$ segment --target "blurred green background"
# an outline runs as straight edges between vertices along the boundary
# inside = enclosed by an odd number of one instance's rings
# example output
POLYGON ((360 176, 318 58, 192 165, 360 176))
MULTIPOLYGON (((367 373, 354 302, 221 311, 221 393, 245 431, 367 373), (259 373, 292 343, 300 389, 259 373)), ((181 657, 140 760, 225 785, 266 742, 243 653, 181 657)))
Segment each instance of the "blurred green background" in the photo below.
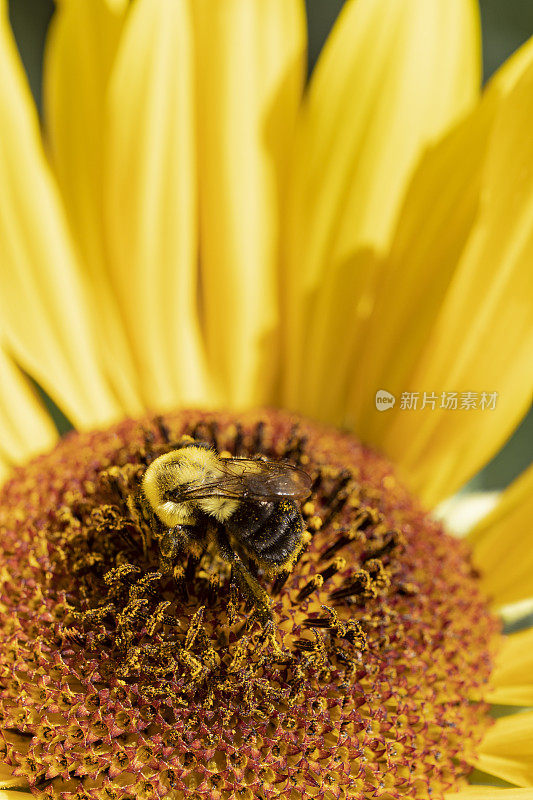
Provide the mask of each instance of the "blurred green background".
MULTIPOLYGON (((521 44, 533 34, 533 0, 480 0, 483 40, 483 56, 484 80, 488 79, 497 67, 521 44)), ((52 0, 10 0, 9 5, 11 21, 36 100, 40 107, 41 98, 41 67, 43 46, 46 31, 54 6, 52 0)), ((533 410, 503 449, 493 460, 470 484, 470 488, 497 489, 505 486, 530 463, 533 450, 533 410)), ((309 32, 309 70, 311 71, 325 39, 345 0, 306 0, 309 32)), ((56 422, 61 430, 68 424, 62 416, 55 414, 56 422)))

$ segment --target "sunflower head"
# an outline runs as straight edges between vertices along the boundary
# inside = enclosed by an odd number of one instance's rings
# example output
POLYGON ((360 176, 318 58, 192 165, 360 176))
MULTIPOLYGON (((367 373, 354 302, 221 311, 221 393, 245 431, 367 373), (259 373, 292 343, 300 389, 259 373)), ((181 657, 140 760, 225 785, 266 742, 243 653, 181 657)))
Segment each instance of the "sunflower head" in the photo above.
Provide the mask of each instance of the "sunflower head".
POLYGON ((388 462, 348 436, 281 412, 267 411, 239 416, 185 412, 123 423, 107 432, 68 436, 52 453, 23 467, 3 489, 1 522, 5 553, 2 573, 1 692, 2 735, 9 764, 39 795, 102 798, 343 798, 364 797, 371 787, 382 797, 435 797, 467 773, 464 740, 474 749, 486 726, 485 704, 476 698, 491 669, 491 641, 498 627, 478 591, 466 548, 430 519, 397 480, 388 462), (207 547, 191 550, 180 569, 165 575, 158 571, 158 541, 135 501, 146 466, 171 449, 184 433, 234 456, 264 455, 302 466, 312 479, 312 495, 302 506, 307 542, 294 568, 271 580, 259 570, 257 577, 271 601, 272 621, 261 625, 232 582, 228 563, 207 547))

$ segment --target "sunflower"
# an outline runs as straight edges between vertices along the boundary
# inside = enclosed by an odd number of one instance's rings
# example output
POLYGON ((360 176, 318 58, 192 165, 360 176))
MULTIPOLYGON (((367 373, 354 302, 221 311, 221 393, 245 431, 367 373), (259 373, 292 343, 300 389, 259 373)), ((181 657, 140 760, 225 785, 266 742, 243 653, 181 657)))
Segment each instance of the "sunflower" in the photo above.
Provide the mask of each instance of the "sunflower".
POLYGON ((1 493, 0 728, 4 797, 149 798, 417 798, 450 796, 506 800, 533 797, 533 702, 533 630, 501 635, 500 610, 533 596, 533 557, 529 542, 533 470, 526 471, 463 542, 450 536, 426 510, 457 491, 498 451, 528 409, 531 397, 533 202, 533 45, 523 45, 480 95, 480 38, 477 6, 471 0, 347 0, 304 91, 305 13, 300 0, 61 0, 52 21, 45 52, 43 127, 36 114, 11 32, 4 0, 0 20, 0 253, 0 456, 5 483, 1 493), (143 545, 150 533, 135 500, 142 471, 186 434, 232 456, 287 458, 313 477, 313 495, 302 507, 306 548, 291 573, 257 577, 270 590, 274 625, 257 624, 216 553, 192 553, 178 577, 157 573, 157 555, 143 545), (79 431, 60 440, 29 379, 42 387, 79 431), (499 781, 499 788, 465 786, 472 767, 481 785, 499 781))

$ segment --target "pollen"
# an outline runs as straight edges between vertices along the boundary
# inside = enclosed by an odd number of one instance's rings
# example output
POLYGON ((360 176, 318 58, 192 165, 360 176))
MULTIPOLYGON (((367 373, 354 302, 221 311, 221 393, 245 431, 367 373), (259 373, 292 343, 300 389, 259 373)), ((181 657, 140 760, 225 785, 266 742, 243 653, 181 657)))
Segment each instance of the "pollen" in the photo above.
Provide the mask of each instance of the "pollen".
POLYGON ((0 493, 0 749, 13 774, 41 798, 265 800, 362 800, 368 798, 439 798, 467 782, 468 760, 490 723, 481 692, 490 674, 499 624, 486 608, 465 544, 447 535, 406 490, 388 462, 347 435, 283 412, 266 411, 241 414, 182 412, 124 422, 105 432, 69 435, 51 452, 18 469, 0 493), (312 479, 312 492, 301 508, 306 528, 302 547, 288 569, 272 576, 256 566, 254 576, 272 603, 272 619, 260 624, 232 579, 231 566, 206 544, 197 543, 167 575, 159 571, 158 533, 136 498, 147 466, 186 434, 228 457, 262 455, 301 467, 312 479))

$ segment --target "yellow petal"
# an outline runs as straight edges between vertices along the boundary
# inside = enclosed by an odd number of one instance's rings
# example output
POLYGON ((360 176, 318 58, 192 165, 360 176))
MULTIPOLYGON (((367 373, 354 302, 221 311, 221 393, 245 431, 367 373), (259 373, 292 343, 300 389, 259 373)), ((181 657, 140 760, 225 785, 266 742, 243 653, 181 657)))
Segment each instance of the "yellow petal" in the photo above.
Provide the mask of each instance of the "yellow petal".
POLYGON ((498 607, 498 612, 501 617, 504 624, 513 625, 533 613, 533 594, 531 597, 512 603, 503 605, 498 607))
POLYGON ((11 463, 19 463, 40 452, 44 452, 52 448, 57 439, 57 432, 49 416, 43 408, 27 380, 5 352, 0 347, 0 451, 2 458, 11 463))
POLYGON ((423 155, 415 171, 399 214, 399 223, 387 256, 380 259, 369 249, 360 249, 352 260, 329 271, 317 302, 316 325, 322 328, 325 321, 328 329, 317 344, 319 358, 314 357, 314 382, 308 388, 306 399, 309 413, 326 420, 340 418, 367 440, 380 445, 384 431, 399 408, 382 413, 375 408, 375 392, 381 388, 399 396, 405 384, 409 366, 417 356, 427 337, 427 331, 451 278, 458 257, 469 234, 478 207, 481 164, 496 103, 486 102, 450 133, 423 155), (327 374, 327 392, 322 391, 327 374), (459 159, 464 168, 457 169, 459 159))
MULTIPOLYGON (((8 777, 3 779, 0 772, 0 800, 5 799, 11 796, 20 799, 21 795, 19 792, 20 789, 28 789, 28 782, 26 779, 18 777, 8 777)), ((26 792, 22 792, 22 797, 31 797, 31 795, 26 792)))
POLYGON ((35 796, 32 794, 27 792, 23 792, 14 790, 8 790, 4 791, 0 790, 0 800, 30 800, 35 796))
POLYGON ((278 340, 278 270, 280 201, 285 189, 285 171, 302 86, 305 46, 304 10, 302 0, 273 0, 263 3, 246 0, 197 0, 193 3, 197 48, 201 240, 201 275, 203 318, 210 366, 219 378, 226 399, 235 406, 263 402, 270 397, 278 340))
POLYGON ((488 85, 488 91, 493 91, 505 94, 510 91, 527 68, 533 61, 533 35, 516 51, 514 52, 492 77, 488 85))
POLYGON ((124 0, 111 6, 108 0, 67 0, 62 2, 53 17, 47 38, 44 63, 44 94, 45 132, 52 162, 73 232, 81 251, 88 274, 93 297, 91 302, 98 330, 105 343, 103 350, 107 371, 123 407, 129 414, 141 411, 137 376, 121 318, 109 279, 103 220, 103 166, 105 101, 110 71, 115 57, 127 4, 124 0))
POLYGON ((0 761, 0 800, 8 800, 33 796, 22 790, 29 789, 28 781, 22 777, 17 777, 13 775, 14 768, 7 765, 0 761))
POLYGON ((527 787, 533 787, 533 712, 523 712, 500 718, 494 724, 486 733, 476 756, 467 757, 468 762, 482 771, 500 778, 518 786, 527 787))
POLYGON ((371 315, 364 322, 364 334, 356 351, 350 350, 350 370, 345 378, 348 391, 346 419, 364 439, 381 446, 387 430, 398 415, 406 415, 399 409, 399 399, 427 338, 430 329, 452 279, 459 258, 467 240, 478 209, 482 166, 492 122, 497 104, 486 100, 449 134, 422 157, 409 186, 400 212, 398 225, 388 254, 378 274, 376 298, 371 315), (382 412, 375 407, 375 392, 383 388, 398 397, 395 408, 382 412))
POLYGON ((455 536, 463 537, 498 504, 502 492, 494 491, 485 491, 475 492, 465 491, 449 498, 432 511, 433 516, 442 521, 446 528, 455 536))
POLYGON ((502 789, 489 786, 472 786, 463 789, 458 792, 450 792, 445 795, 446 800, 533 800, 533 790, 525 788, 509 789, 502 789))
POLYGON ((533 382, 530 366, 533 360, 533 272, 530 267, 533 256, 533 139, 527 133, 533 113, 533 67, 529 67, 514 89, 500 102, 488 144, 481 179, 480 208, 476 221, 432 326, 427 331, 426 341, 410 375, 406 373, 402 392, 418 392, 422 401, 424 392, 437 395, 435 405, 413 411, 401 410, 401 399, 379 443, 403 470, 411 485, 430 506, 458 489, 503 445, 529 407, 533 382), (476 393, 476 410, 461 410, 461 395, 457 411, 443 408, 440 401, 441 392, 476 393), (498 394, 494 410, 480 410, 482 392, 498 394))
POLYGON ((5 4, 1 5, 0 16, 0 117, 5 121, 0 130, 0 312, 7 347, 18 364, 36 379, 77 426, 84 427, 103 424, 119 415, 119 409, 102 376, 78 264, 56 187, 42 151, 38 121, 9 26, 5 4))
POLYGON ((533 511, 533 465, 521 475, 504 493, 496 508, 472 530, 468 537, 473 547, 472 559, 474 564, 480 572, 484 589, 497 605, 513 603, 533 596, 533 550, 531 546, 533 511))
POLYGON ((107 114, 105 195, 106 205, 106 232, 108 237, 112 283, 119 301, 127 331, 142 380, 142 390, 145 403, 157 409, 183 403, 205 403, 214 401, 208 390, 196 311, 197 261, 196 163, 194 117, 192 34, 187 0, 139 0, 130 9, 110 81, 107 114))
MULTIPOLYGON (((364 336, 360 337, 359 347, 346 350, 341 339, 336 342, 341 354, 350 364, 347 420, 362 436, 380 446, 386 430, 399 412, 397 404, 393 412, 381 413, 375 409, 375 391, 383 387, 399 398, 412 373, 447 290, 479 209, 482 172, 489 138, 502 95, 508 94, 533 58, 533 39, 521 48, 494 77, 480 104, 446 137, 426 153, 419 162, 399 214, 398 223, 389 252, 378 274, 376 300, 369 318, 364 321, 364 336)), ((327 401, 332 393, 329 385, 327 401)))
POLYGON ((488 702, 508 705, 533 706, 533 628, 504 637, 499 651, 497 655, 495 667, 491 675, 489 691, 484 692, 484 697, 488 702))
MULTIPOLYGON (((407 180, 427 143, 442 135, 472 104, 478 95, 480 70, 478 10, 472 0, 421 0, 392 4, 386 0, 352 0, 346 3, 319 60, 301 116, 293 156, 289 204, 286 216, 286 243, 288 335, 286 398, 289 404, 304 403, 315 344, 323 338, 325 325, 315 307, 316 294, 329 270, 338 270, 363 246, 383 251, 389 242, 407 180), (305 376, 295 368, 302 363, 305 376)), ((363 269, 360 276, 360 291, 366 288, 367 276, 363 269)))
MULTIPOLYGON (((324 276, 311 319, 312 329, 308 335, 303 361, 303 369, 300 378, 298 409, 316 419, 338 424, 345 423, 344 409, 348 387, 354 379, 361 341, 361 335, 366 327, 371 306, 371 297, 376 278, 382 266, 382 260, 370 248, 360 248, 353 256, 342 263, 332 265, 324 276)), ((362 395, 369 396, 368 385, 365 375, 362 382, 356 382, 362 395)), ((291 311, 287 308, 288 324, 292 324, 291 311)))

